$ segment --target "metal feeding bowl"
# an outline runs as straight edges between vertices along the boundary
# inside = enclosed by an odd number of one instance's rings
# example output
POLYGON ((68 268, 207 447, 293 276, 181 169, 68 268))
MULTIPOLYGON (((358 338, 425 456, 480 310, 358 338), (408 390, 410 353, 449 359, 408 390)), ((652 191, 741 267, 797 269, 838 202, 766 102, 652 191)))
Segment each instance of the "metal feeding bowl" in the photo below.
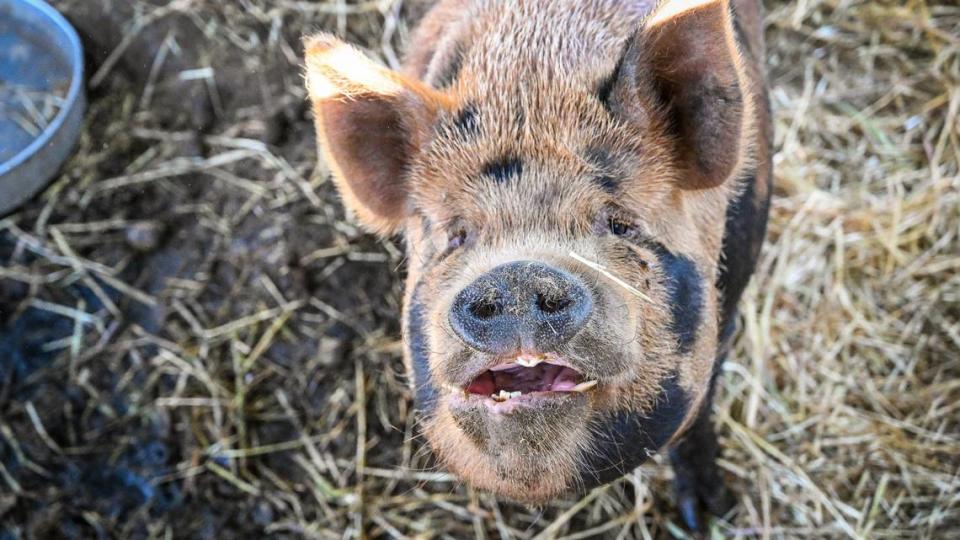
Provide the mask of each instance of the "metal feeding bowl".
POLYGON ((80 133, 86 101, 83 80, 83 55, 81 43, 74 29, 56 10, 41 0, 0 0, 0 215, 8 213, 43 188, 58 171, 71 152, 80 133))

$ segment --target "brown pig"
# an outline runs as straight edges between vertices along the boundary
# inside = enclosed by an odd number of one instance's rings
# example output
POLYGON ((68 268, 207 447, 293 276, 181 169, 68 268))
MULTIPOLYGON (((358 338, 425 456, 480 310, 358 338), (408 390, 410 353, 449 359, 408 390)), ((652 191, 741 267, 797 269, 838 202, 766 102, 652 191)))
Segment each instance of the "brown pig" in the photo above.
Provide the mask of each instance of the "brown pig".
POLYGON ((616 479, 662 449, 670 449, 681 513, 689 528, 701 528, 700 511, 722 514, 732 506, 715 462, 718 446, 709 413, 716 380, 736 325, 736 305, 753 270, 765 231, 771 180, 771 125, 763 73, 761 6, 758 0, 438 0, 430 4, 412 37, 402 73, 388 70, 338 39, 322 34, 306 39, 306 76, 320 148, 345 204, 361 223, 381 235, 403 234, 409 263, 403 319, 406 361, 427 440, 441 461, 470 484, 522 502, 540 502, 616 479))

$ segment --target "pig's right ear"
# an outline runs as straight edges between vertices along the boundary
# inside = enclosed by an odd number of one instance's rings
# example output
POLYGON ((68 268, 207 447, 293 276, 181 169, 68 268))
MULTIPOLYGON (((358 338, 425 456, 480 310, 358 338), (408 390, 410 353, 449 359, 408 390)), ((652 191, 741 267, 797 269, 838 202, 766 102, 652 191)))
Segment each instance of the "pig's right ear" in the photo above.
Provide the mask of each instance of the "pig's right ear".
POLYGON ((348 210, 354 213, 362 224, 373 231, 384 235, 398 232, 410 212, 408 169, 411 157, 427 142, 432 123, 443 104, 443 95, 414 80, 409 79, 374 62, 357 49, 327 34, 319 34, 306 39, 306 83, 314 114, 319 147, 332 171, 334 180, 348 210))
POLYGON ((639 124, 658 122, 667 128, 675 142, 678 164, 681 168, 680 187, 687 189, 702 189, 715 187, 738 175, 747 160, 749 142, 752 138, 752 98, 748 79, 736 39, 730 0, 661 0, 635 36, 631 39, 610 83, 610 106, 617 113, 639 124))

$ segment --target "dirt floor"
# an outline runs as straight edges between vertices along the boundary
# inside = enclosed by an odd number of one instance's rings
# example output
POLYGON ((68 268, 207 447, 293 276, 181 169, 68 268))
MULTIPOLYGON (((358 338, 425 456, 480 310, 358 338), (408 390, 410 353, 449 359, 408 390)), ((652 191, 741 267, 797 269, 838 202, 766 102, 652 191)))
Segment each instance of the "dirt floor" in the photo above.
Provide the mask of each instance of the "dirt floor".
MULTIPOLYGON (((332 31, 394 63, 408 32, 403 1, 189 0, 56 0, 85 37, 89 55, 90 107, 79 148, 51 189, 0 223, 0 538, 342 538, 349 537, 636 538, 683 537, 670 492, 670 469, 658 460, 627 478, 579 497, 532 509, 469 490, 436 466, 417 432, 401 367, 398 319, 403 262, 400 242, 378 242, 345 220, 325 171, 319 170, 299 66, 301 34, 320 28, 332 31)), ((769 66, 776 125, 776 189, 768 242, 759 271, 743 302, 743 328, 724 378, 716 409, 724 448, 723 470, 739 497, 738 515, 712 527, 716 537, 809 538, 960 538, 960 8, 953 2, 806 0, 768 4, 769 66)))

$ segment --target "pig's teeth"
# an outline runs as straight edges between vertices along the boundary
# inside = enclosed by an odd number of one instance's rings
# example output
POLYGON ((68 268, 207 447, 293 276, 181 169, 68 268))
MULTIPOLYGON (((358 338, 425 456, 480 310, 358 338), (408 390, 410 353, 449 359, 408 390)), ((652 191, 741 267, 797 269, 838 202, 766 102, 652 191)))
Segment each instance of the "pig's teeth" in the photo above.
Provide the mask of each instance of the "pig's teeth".
POLYGON ((578 384, 571 389, 571 391, 576 392, 583 392, 597 385, 599 381, 595 380, 589 380, 591 381, 586 381, 578 384))
POLYGON ((516 360, 517 364, 521 365, 521 366, 529 368, 534 367, 543 362, 543 360, 539 358, 533 357, 521 357, 516 360))
POLYGON ((502 402, 514 398, 522 396, 522 391, 517 391, 511 392, 501 389, 499 392, 491 395, 491 398, 498 402, 502 402))

